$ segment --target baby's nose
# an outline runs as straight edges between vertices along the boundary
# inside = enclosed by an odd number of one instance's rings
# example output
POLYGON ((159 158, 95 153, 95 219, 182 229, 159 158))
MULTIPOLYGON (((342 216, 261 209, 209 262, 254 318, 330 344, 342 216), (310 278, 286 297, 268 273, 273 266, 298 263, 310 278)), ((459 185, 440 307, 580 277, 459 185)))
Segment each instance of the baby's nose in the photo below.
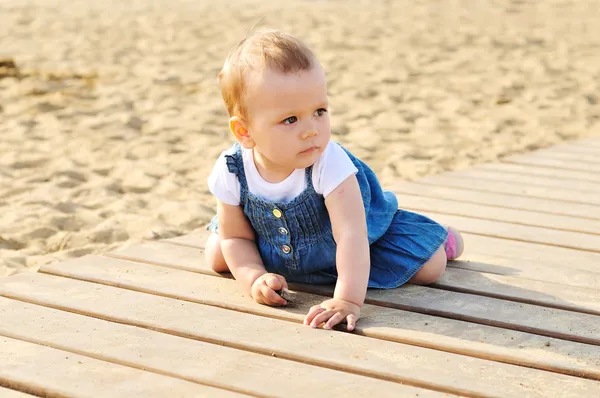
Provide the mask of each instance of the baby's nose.
POLYGON ((310 128, 304 131, 302 138, 305 139, 310 138, 317 135, 318 134, 318 130, 315 128, 310 128))

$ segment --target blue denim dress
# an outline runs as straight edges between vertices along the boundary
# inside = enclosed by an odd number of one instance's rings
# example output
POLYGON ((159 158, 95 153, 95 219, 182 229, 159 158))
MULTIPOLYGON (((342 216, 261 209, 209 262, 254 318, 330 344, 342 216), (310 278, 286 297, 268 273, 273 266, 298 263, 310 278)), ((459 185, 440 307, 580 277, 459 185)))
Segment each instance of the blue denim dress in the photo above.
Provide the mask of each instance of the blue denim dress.
MULTIPOLYGON (((337 279, 336 260, 336 245, 329 216, 323 196, 315 191, 312 181, 312 166, 305 169, 306 188, 299 196, 285 203, 267 201, 249 192, 244 170, 241 148, 237 142, 231 155, 226 156, 228 170, 236 175, 240 183, 240 201, 244 213, 255 231, 257 247, 267 271, 284 276, 288 282, 315 284, 335 284, 337 279)), ((344 149, 358 170, 356 177, 360 187, 366 215, 371 265, 368 287, 374 288, 394 288, 406 283, 439 248, 446 240, 447 230, 441 225, 422 215, 398 209, 398 200, 392 192, 383 191, 374 173, 367 165, 344 149)), ((218 221, 216 215, 208 227, 213 233, 218 233, 218 221)))

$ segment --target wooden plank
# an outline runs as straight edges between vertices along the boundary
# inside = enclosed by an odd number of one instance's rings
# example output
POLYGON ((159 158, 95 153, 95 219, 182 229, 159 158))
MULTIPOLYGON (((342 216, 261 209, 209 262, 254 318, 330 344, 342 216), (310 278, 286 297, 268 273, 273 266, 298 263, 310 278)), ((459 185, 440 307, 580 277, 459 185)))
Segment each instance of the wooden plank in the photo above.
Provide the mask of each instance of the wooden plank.
POLYGON ((483 253, 473 253, 469 252, 464 258, 464 260, 452 261, 448 263, 448 268, 457 268, 492 274, 513 276, 522 279, 526 279, 551 283, 560 285, 565 289, 575 289, 580 288, 598 290, 600 283, 600 273, 580 270, 566 266, 553 266, 532 261, 521 259, 496 256, 483 253))
POLYGON ((431 211, 421 211, 420 213, 427 216, 440 223, 446 225, 450 225, 464 232, 481 235, 527 242, 537 243, 578 250, 583 250, 598 253, 600 253, 600 236, 559 230, 552 230, 538 227, 522 225, 504 222, 479 219, 440 213, 431 211))
POLYGON ((158 242, 172 243, 180 245, 188 246, 196 248, 204 249, 206 241, 211 233, 211 232, 204 229, 201 229, 188 234, 183 235, 172 238, 163 239, 158 242))
POLYGON ((530 167, 525 165, 506 163, 486 163, 474 167, 473 170, 479 170, 494 171, 514 175, 514 174, 532 176, 542 176, 556 179, 558 181, 566 181, 564 180, 593 183, 600 183, 600 177, 597 173, 593 173, 577 171, 538 167, 530 167))
POLYGON ((551 148, 549 149, 532 152, 531 155, 538 157, 551 158, 569 161, 572 161, 578 163, 582 162, 591 164, 596 165, 600 164, 600 149, 597 150, 597 153, 591 154, 586 153, 582 153, 562 152, 555 149, 551 148))
POLYGON ((414 194, 469 203, 474 203, 503 208, 508 208, 528 210, 553 214, 600 220, 600 213, 597 206, 579 203, 566 205, 564 203, 549 199, 545 199, 510 195, 506 194, 478 191, 474 191, 467 188, 440 186, 410 182, 403 182, 389 188, 396 193, 414 194))
MULTIPOLYGON (((485 236, 463 233, 467 249, 461 258, 462 262, 477 263, 476 267, 491 266, 487 272, 509 275, 514 275, 521 271, 525 271, 533 266, 540 266, 544 269, 556 267, 557 277, 553 279, 538 279, 545 281, 592 288, 600 288, 600 280, 594 279, 599 277, 600 269, 600 254, 596 253, 526 242, 522 242, 485 236), (496 265, 513 267, 503 271, 503 267, 497 268, 496 265), (579 273, 579 269, 586 272, 579 273)), ((164 260, 168 260, 168 256, 162 250, 174 250, 167 246, 161 247, 160 243, 176 244, 189 247, 192 249, 178 249, 179 253, 176 259, 177 263, 189 270, 196 271, 200 268, 200 272, 213 275, 218 275, 204 265, 203 258, 203 251, 199 252, 193 249, 203 249, 210 232, 202 230, 190 234, 158 241, 159 245, 138 245, 107 254, 123 258, 130 257, 154 263, 159 256, 164 260), (197 263, 200 258, 202 263, 197 263)), ((530 277, 540 274, 538 267, 527 277, 529 279, 537 279, 530 277)), ((161 264, 169 265, 169 261, 162 261, 161 264)), ((457 264, 456 260, 449 265, 457 264)))
POLYGON ((238 397, 243 395, 161 375, 103 361, 76 354, 6 337, 0 336, 0 351, 4 355, 0 364, 0 385, 42 396, 71 397, 90 397, 94 398, 123 396, 132 397, 160 397, 175 396, 238 397))
POLYGON ((465 170, 448 172, 441 174, 440 176, 456 179, 470 180, 476 182, 481 180, 488 181, 495 181, 514 184, 515 185, 550 187, 562 190, 566 189, 584 192, 593 192, 600 195, 600 181, 595 182, 582 180, 569 180, 556 178, 555 176, 545 176, 537 175, 519 174, 481 169, 474 168, 465 170))
POLYGON ((596 174, 600 174, 600 165, 582 162, 577 162, 568 160, 542 157, 537 157, 527 154, 529 155, 515 155, 508 157, 502 159, 502 162, 519 164, 538 167, 543 167, 567 170, 590 172, 596 174))
MULTIPOLYGON (((600 345, 600 320, 597 316, 516 302, 497 299, 478 295, 461 293, 413 285, 405 285, 401 289, 387 290, 370 290, 367 295, 367 302, 371 304, 418 312, 515 330, 590 344, 600 345), (581 329, 581 325, 586 325, 585 330, 581 329)), ((333 287, 323 286, 306 286, 305 291, 321 294, 333 295, 333 287)))
POLYGON ((596 147, 592 146, 581 145, 580 143, 572 142, 564 144, 559 144, 545 149, 548 150, 556 148, 558 151, 574 153, 592 154, 592 155, 600 153, 600 152, 596 147))
POLYGON ((574 141, 576 142, 585 145, 591 144, 600 147, 600 136, 597 132, 595 135, 581 139, 574 141))
POLYGON ((420 179, 418 183, 437 186, 455 187, 473 190, 473 196, 477 195, 477 192, 491 192, 507 194, 516 196, 525 197, 556 200, 564 203, 555 203, 554 208, 567 207, 571 204, 584 204, 596 206, 594 214, 600 213, 600 194, 595 192, 586 192, 538 186, 516 184, 498 181, 493 181, 477 180, 476 183, 470 179, 466 178, 452 178, 448 175, 444 174, 429 176, 420 179))
POLYGON ((31 398, 35 396, 28 394, 19 391, 6 388, 2 387, 0 387, 0 397, 5 398, 31 398))
MULTIPOLYGON (((489 396, 491 391, 504 396, 551 396, 559 391, 574 396, 583 392, 600 391, 600 383, 594 381, 545 372, 396 343, 365 338, 357 335, 321 330, 316 330, 294 323, 190 303, 103 286, 92 288, 89 283, 43 275, 20 275, 1 285, 4 293, 8 291, 15 296, 20 293, 29 300, 77 312, 85 312, 96 317, 109 318, 118 322, 203 340, 219 341, 225 345, 232 345, 296 361, 318 362, 322 365, 360 372, 378 373, 392 379, 404 378, 430 382, 442 386, 447 385, 468 395, 489 396), (201 322, 189 322, 193 319, 201 319, 201 322)), ((267 307, 254 304, 257 309, 274 310, 267 307)), ((388 318, 387 324, 394 323, 393 319, 388 318)), ((390 311, 382 307, 381 312, 390 311)))
MULTIPOLYGON (((584 280, 600 273, 600 254, 553 246, 505 239, 466 233, 463 236, 467 248, 460 260, 466 261, 486 263, 490 265, 509 266, 513 268, 509 270, 512 274, 529 269, 533 266, 540 266, 546 269, 555 269, 560 271, 561 279, 566 283, 571 281, 571 276, 576 276, 576 270, 586 271, 581 273, 582 279, 572 278, 579 283, 584 283, 584 280)), ((596 289, 600 284, 595 282, 591 285, 581 284, 596 289)), ((493 273, 503 273, 494 268, 493 273)), ((559 283, 559 280, 550 280, 549 281, 559 283)))
MULTIPOLYGON (((0 325, 0 334, 6 336, 106 361, 151 371, 168 376, 256 396, 275 396, 298 397, 317 396, 323 393, 323 385, 327 385, 327 394, 331 396, 360 396, 367 397, 371 395, 394 397, 401 395, 441 395, 418 388, 278 358, 153 331, 146 329, 107 321, 0 297, 0 310, 3 315, 3 321, 0 325)), ((256 338, 269 340, 270 336, 282 332, 278 329, 271 329, 256 338)), ((225 329, 232 326, 218 316, 219 327, 225 329)), ((30 284, 29 289, 36 289, 36 284, 30 284)))
POLYGON ((196 233, 183 236, 155 241, 150 241, 127 247, 120 248, 103 254, 105 256, 128 259, 145 261, 154 264, 170 266, 184 270, 191 271, 200 271, 206 274, 219 276, 220 274, 212 270, 204 265, 204 247, 210 232, 206 232, 196 233))
MULTIPOLYGON (((178 244, 174 245, 172 241, 163 240, 165 241, 154 241, 127 247, 103 254, 106 256, 127 260, 147 262, 153 264, 167 266, 172 268, 195 272, 200 272, 207 275, 220 276, 220 274, 205 266, 204 249, 185 244, 183 245, 178 244)), ((186 241, 186 237, 181 237, 180 242, 186 241)))
MULTIPOLYGON (((484 268, 470 271, 459 268, 455 269, 449 268, 442 280, 436 286, 460 292, 477 294, 527 303, 593 314, 600 314, 600 267, 593 265, 598 272, 594 276, 595 283, 589 288, 571 287, 567 290, 562 282, 569 277, 564 268, 555 273, 555 278, 550 281, 538 281, 507 274, 507 276, 495 275, 495 265, 490 269, 484 268), (482 275, 481 270, 494 272, 482 275)), ((160 242, 135 246, 111 253, 114 257, 136 261, 142 261, 210 275, 217 275, 204 262, 202 250, 187 246, 182 247, 170 245, 178 239, 173 239, 168 242, 160 242)), ((566 270, 577 274, 578 270, 566 270)), ((583 274, 588 278, 588 272, 583 274)))
MULTIPOLYGON (((407 286, 403 288, 384 291, 385 295, 390 297, 389 303, 393 303, 395 308, 446 316, 458 319, 510 328, 527 332, 533 332, 549 336, 554 336, 594 344, 600 344, 600 318, 587 315, 535 306, 523 307, 523 304, 504 301, 486 297, 474 297, 473 295, 439 290, 421 286, 407 286), (579 323, 588 323, 590 327, 587 331, 577 329, 574 325, 579 323), (471 305, 470 301, 475 301, 478 305, 471 305)), ((84 265, 78 266, 78 270, 68 271, 70 276, 82 269, 87 269, 86 277, 108 276, 109 271, 104 269, 110 266, 106 263, 101 270, 95 270, 90 266, 84 265)), ((163 251, 163 256, 170 252, 171 263, 176 263, 179 251, 178 247, 176 250, 163 251)), ((368 293, 368 299, 374 298, 379 305, 380 294, 374 289, 368 293)), ((145 262, 138 267, 132 266, 132 271, 139 275, 142 270, 149 267, 145 262)), ((119 269, 129 269, 126 263, 115 265, 114 273, 120 273, 119 269)), ((140 253, 148 253, 148 244, 144 249, 140 249, 140 253)), ((133 259, 136 257, 130 254, 128 258, 133 259)), ((147 261, 145 257, 137 261, 147 261)), ((51 264, 49 269, 56 270, 51 264)), ((49 268, 43 268, 46 273, 49 268)), ((64 270, 64 266, 59 269, 64 270)), ((585 297, 584 293, 580 295, 585 297)))
POLYGON ((438 282, 432 286, 454 291, 498 298, 525 303, 591 314, 600 315, 600 285, 595 289, 589 289, 574 287, 567 288, 562 284, 531 280, 512 276, 500 275, 449 267, 438 282))
MULTIPOLYGON (((452 320, 450 314, 442 318, 390 308, 386 309, 365 305, 362 311, 363 317, 358 326, 358 332, 371 337, 423 346, 462 354, 563 372, 585 372, 588 376, 600 379, 600 347, 519 332, 519 331, 452 320)), ((182 276, 178 270, 87 255, 80 261, 44 266, 43 272, 72 277, 180 299, 288 320, 301 322, 310 307, 321 302, 323 298, 319 296, 300 294, 298 302, 289 308, 279 309, 258 305, 240 293, 235 281, 228 279, 189 273, 182 276)), ((461 293, 446 292, 458 308, 469 306, 460 298, 456 299, 461 293)), ((484 311, 508 318, 510 314, 494 305, 484 311)), ((537 313, 545 317, 553 315, 557 311, 538 308, 537 313)), ((403 288, 388 292, 398 296, 415 291, 403 288)), ((0 291, 2 295, 14 294, 5 282, 0 291)), ((436 289, 414 286, 423 294, 436 289)), ((529 307, 521 303, 520 311, 525 314, 529 307)), ((36 279, 37 288, 41 290, 40 283, 36 279)), ((500 300, 496 300, 498 304, 505 305, 500 300)))
MULTIPOLYGON (((450 214, 444 214, 432 211, 419 211, 419 213, 427 216, 444 225, 451 225, 462 232, 487 236, 541 244, 576 250, 583 250, 595 253, 600 253, 600 236, 570 231, 558 230, 491 220, 473 218, 450 214)), ((157 257, 156 261, 169 261, 169 257, 157 257)))
MULTIPOLYGON (((463 236, 468 248, 459 261, 450 261, 448 267, 509 276, 552 283, 575 288, 579 287, 598 290, 600 286, 600 254, 557 247, 490 237, 465 233, 463 236)), ((202 250, 208 233, 196 232, 192 234, 163 240, 159 242, 182 245, 191 249, 179 249, 181 255, 187 251, 188 255, 178 256, 175 261, 183 269, 213 275, 218 275, 206 266, 203 260, 198 261, 204 254, 193 250, 197 248, 202 250)), ((152 255, 146 255, 145 251, 139 250, 135 245, 132 252, 122 251, 107 255, 113 255, 118 258, 136 258, 153 264, 152 255)), ((161 248, 155 246, 149 248, 150 253, 161 248)), ((557 294, 566 290, 561 288, 557 294)), ((170 266, 167 262, 160 265, 170 266)))
POLYGON ((573 141, 573 144, 576 145, 588 148, 597 148, 600 152, 600 136, 592 136, 586 138, 580 139, 573 141))
POLYGON ((453 201, 454 200, 432 198, 423 196, 402 194, 396 194, 401 208, 408 210, 417 212, 424 211, 433 211, 453 215, 463 216, 473 218, 478 218, 539 227, 574 232, 600 235, 600 220, 592 220, 560 215, 554 215, 525 210, 501 208, 490 206, 453 201))
MULTIPOLYGON (((553 290, 554 295, 564 301, 570 301, 574 295, 579 295, 579 288, 584 288, 581 294, 586 295, 588 290, 600 290, 600 254, 529 243, 469 234, 462 234, 469 248, 462 256, 460 261, 453 261, 448 264, 449 269, 463 269, 495 275, 504 275, 519 279, 545 282, 561 286, 553 290)), ((203 254, 195 251, 196 248, 202 250, 208 234, 202 231, 174 238, 166 239, 160 242, 187 246, 191 249, 177 249, 181 255, 176 257, 177 266, 195 272, 199 272, 210 275, 218 275, 207 267, 203 260, 199 260, 203 254)), ((112 254, 118 258, 137 259, 153 264, 153 253, 172 249, 167 246, 162 247, 153 245, 146 250, 146 246, 135 246, 130 250, 126 250, 112 254)), ((171 264, 162 262, 165 267, 171 264)), ((495 294, 500 292, 490 291, 495 294)), ((555 303, 555 299, 549 300, 555 303)))

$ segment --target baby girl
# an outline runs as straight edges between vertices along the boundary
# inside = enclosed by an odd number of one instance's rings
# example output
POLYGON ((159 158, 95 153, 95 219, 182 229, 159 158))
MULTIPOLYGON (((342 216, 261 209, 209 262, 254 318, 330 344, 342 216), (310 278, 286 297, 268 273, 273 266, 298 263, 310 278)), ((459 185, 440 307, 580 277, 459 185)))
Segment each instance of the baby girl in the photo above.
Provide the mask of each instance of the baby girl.
POLYGON ((206 244, 206 258, 213 270, 220 272, 231 272, 253 299, 262 304, 279 306, 288 304, 277 292, 287 287, 287 282, 335 285, 334 296, 311 308, 304 321, 308 326, 329 328, 345 321, 348 330, 354 330, 368 288, 391 289, 409 282, 415 284, 431 284, 440 278, 448 261, 461 255, 463 248, 462 236, 453 228, 443 226, 424 216, 400 209, 395 194, 383 190, 372 170, 341 145, 332 141, 325 72, 312 51, 297 38, 278 31, 251 34, 231 50, 219 75, 221 92, 230 117, 229 127, 237 142, 218 158, 209 178, 209 187, 217 200, 217 214, 208 228, 213 232, 206 244))

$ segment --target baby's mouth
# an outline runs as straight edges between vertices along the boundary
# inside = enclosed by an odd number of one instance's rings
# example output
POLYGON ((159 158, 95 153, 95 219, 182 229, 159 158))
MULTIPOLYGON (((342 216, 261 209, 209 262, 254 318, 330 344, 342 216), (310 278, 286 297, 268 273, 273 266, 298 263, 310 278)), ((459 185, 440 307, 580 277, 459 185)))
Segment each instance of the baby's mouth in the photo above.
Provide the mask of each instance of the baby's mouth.
POLYGON ((317 146, 313 146, 299 153, 304 154, 306 154, 311 153, 319 148, 317 146))

